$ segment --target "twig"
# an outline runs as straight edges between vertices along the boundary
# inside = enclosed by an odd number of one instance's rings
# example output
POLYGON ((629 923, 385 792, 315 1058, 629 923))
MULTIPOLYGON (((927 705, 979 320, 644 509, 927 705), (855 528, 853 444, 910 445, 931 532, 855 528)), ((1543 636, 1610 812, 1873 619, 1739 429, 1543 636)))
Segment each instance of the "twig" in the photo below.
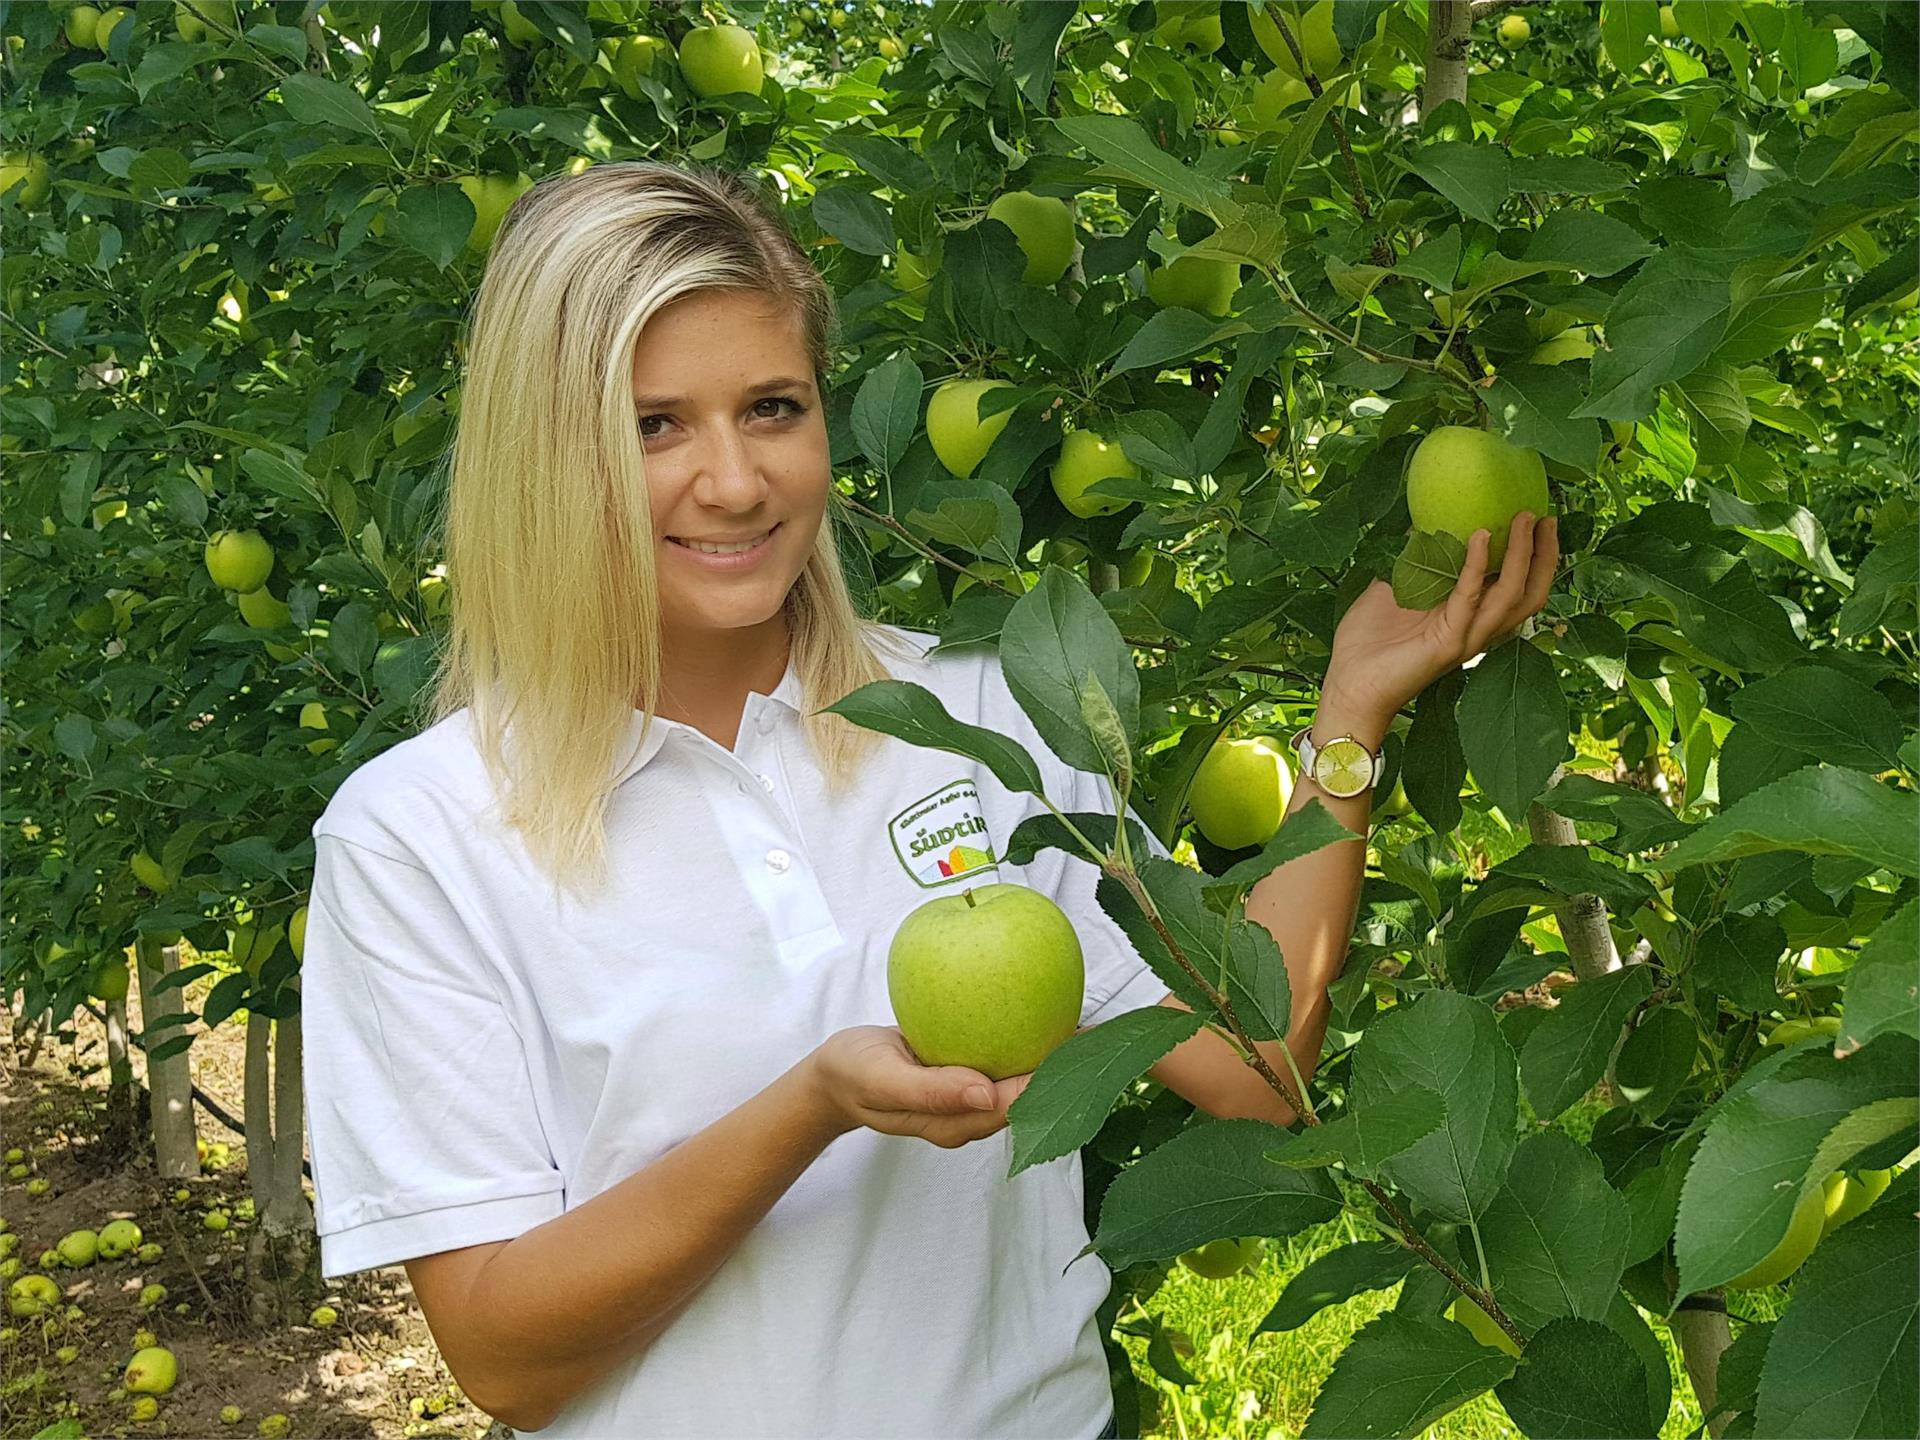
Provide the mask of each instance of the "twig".
MULTIPOLYGON (((1350 194, 1361 217, 1371 222, 1374 218, 1372 206, 1360 174, 1347 131, 1338 114, 1331 107, 1326 115, 1346 165, 1350 183, 1350 194)), ((1307 60, 1286 16, 1275 5, 1266 11, 1293 57, 1304 81, 1316 100, 1324 95, 1324 87, 1307 60)), ((1391 267, 1397 259, 1390 241, 1383 235, 1376 235, 1375 252, 1384 252, 1383 266, 1391 267)))

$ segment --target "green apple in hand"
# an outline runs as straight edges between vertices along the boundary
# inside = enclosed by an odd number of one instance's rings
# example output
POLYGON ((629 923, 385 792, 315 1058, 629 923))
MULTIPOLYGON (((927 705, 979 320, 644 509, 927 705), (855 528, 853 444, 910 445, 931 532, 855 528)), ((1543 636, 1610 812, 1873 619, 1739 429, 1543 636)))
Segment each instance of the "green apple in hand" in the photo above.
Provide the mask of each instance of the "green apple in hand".
POLYGON ((1084 956, 1070 919, 1050 898, 1026 887, 1009 883, 989 883, 925 901, 908 915, 893 936, 888 959, 888 991, 899 1028, 918 1058, 927 1066, 957 1065, 976 1069, 995 1081, 1032 1072, 1051 1052, 1076 1032, 1084 998, 1084 956))
POLYGON ((1488 573, 1497 572, 1505 555, 1511 520, 1524 509, 1544 518, 1550 511, 1545 469, 1538 452, 1513 445, 1488 431, 1462 426, 1442 426, 1431 432, 1413 453, 1407 469, 1407 500, 1413 526, 1420 531, 1448 533, 1466 543, 1477 528, 1490 529, 1488 573))

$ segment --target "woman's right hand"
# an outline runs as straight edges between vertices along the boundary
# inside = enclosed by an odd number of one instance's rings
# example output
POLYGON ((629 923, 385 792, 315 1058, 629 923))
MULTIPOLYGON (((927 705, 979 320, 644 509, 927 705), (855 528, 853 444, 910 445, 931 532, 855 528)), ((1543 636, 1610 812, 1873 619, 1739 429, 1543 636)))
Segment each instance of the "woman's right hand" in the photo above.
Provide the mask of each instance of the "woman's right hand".
POLYGON ((1007 1109, 1031 1081, 1031 1072, 995 1082, 978 1070, 963 1066, 926 1066, 916 1056, 897 1027, 861 1026, 837 1031, 809 1056, 825 1099, 844 1130, 866 1127, 884 1134, 919 1137, 949 1150, 994 1134, 1007 1125, 1007 1109), (976 1087, 987 1094, 989 1107, 980 1109, 968 1095, 976 1087))

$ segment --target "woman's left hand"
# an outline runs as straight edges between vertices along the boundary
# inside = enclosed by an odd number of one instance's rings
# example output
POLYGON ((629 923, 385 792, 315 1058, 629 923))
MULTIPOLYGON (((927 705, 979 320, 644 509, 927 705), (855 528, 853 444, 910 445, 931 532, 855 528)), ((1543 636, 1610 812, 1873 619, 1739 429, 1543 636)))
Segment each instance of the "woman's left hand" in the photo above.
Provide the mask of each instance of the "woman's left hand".
POLYGON ((1488 584, 1489 530, 1477 530, 1468 543, 1466 560, 1453 590, 1443 604, 1429 610, 1401 609, 1387 580, 1375 580, 1348 609, 1337 627, 1323 690, 1322 706, 1389 719, 1435 680, 1483 652, 1544 608, 1558 565, 1557 517, 1538 518, 1524 510, 1513 519, 1501 572, 1488 584))

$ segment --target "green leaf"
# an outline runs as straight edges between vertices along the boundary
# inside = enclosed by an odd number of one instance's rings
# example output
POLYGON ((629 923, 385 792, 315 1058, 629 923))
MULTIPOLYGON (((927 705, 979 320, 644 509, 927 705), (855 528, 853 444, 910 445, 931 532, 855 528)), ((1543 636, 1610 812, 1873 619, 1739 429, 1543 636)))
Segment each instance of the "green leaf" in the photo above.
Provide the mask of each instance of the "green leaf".
POLYGON ((1414 717, 1408 734, 1401 772, 1406 792, 1416 810, 1438 834, 1449 834, 1459 823, 1463 813, 1459 794, 1466 777, 1466 764, 1459 738, 1456 716, 1457 699, 1465 685, 1466 672, 1455 670, 1436 679, 1417 699, 1414 717))
POLYGON ((939 184, 935 173, 917 153, 899 142, 882 136, 849 134, 840 131, 831 138, 831 146, 853 160, 860 170, 895 191, 907 195, 934 189, 939 184))
POLYGON ((1430 610, 1443 604, 1456 586, 1465 561, 1466 547, 1457 537, 1445 532, 1429 532, 1413 529, 1394 562, 1391 580, 1395 602, 1403 609, 1430 610))
POLYGON ((1866 633, 1877 625, 1913 629, 1917 601, 1920 597, 1920 526, 1909 525, 1872 550, 1858 572, 1855 590, 1840 610, 1837 629, 1842 638, 1852 638, 1866 633))
POLYGON ((1502 1184, 1515 1144, 1518 1092, 1514 1057, 1488 1005, 1447 991, 1432 991, 1395 1007, 1373 1021, 1353 1055, 1353 1103, 1357 1108, 1376 1104, 1404 1090, 1419 1087, 1439 1092, 1447 1109, 1444 1127, 1386 1163, 1384 1173, 1417 1203, 1443 1218, 1465 1223, 1484 1211, 1502 1184))
POLYGON ((1478 783, 1513 825, 1524 824, 1529 803, 1548 785, 1556 766, 1570 754, 1568 709, 1551 661, 1535 646, 1515 636, 1486 653, 1468 675, 1457 710, 1465 757, 1478 783))
MULTIPOLYGON (((1657 894, 1648 879, 1600 859, 1587 847, 1578 843, 1563 845, 1531 843, 1491 869, 1478 893, 1490 895, 1508 880, 1536 881, 1568 897, 1592 893, 1605 900, 1621 924, 1628 923, 1632 912, 1657 894)), ((1461 907, 1464 917, 1478 912, 1478 903, 1461 907)), ((1644 799, 1660 804, 1642 793, 1644 799)))
POLYGON ((1653 412, 1659 386, 1694 371, 1708 360, 1724 332, 1731 303, 1731 285, 1725 257, 1671 249, 1650 258, 1618 292, 1604 320, 1608 345, 1592 358, 1592 398, 1575 414, 1608 419, 1639 419, 1653 412))
POLYGON ((1883 1033, 1898 1033, 1920 1038, 1920 974, 1916 973, 1914 958, 1920 951, 1920 900, 1910 900, 1870 936, 1847 975, 1843 1040, 1847 1046, 1861 1045, 1883 1033))
POLYGON ((999 651, 1007 686, 1050 748, 1071 767, 1097 774, 1108 773, 1102 750, 1089 731, 1084 716, 1082 693, 1089 673, 1099 680, 1131 743, 1139 729, 1139 678, 1127 646, 1107 611, 1076 576, 1052 565, 1014 606, 1002 628, 999 651))
POLYGON ((1206 213, 1229 207, 1229 186, 1158 148, 1136 121, 1121 115, 1087 114, 1056 119, 1054 123, 1072 144, 1084 149, 1108 167, 1178 203, 1206 213))
POLYGON ((1498 224, 1498 210, 1509 194, 1509 160, 1506 151, 1497 145, 1450 141, 1426 144, 1409 157, 1393 156, 1395 162, 1431 185, 1457 207, 1462 213, 1490 224, 1498 224))
POLYGON ((1743 1009, 1763 1014, 1779 1002, 1776 975, 1779 959, 1786 947, 1785 931, 1773 916, 1725 914, 1696 932, 1692 973, 1696 982, 1743 1009))
POLYGON ((1161 412, 1143 409, 1122 416, 1117 438, 1126 457, 1151 473, 1191 480, 1197 478, 1199 471, 1192 440, 1175 420, 1161 412))
POLYGON ((1687 1012, 1667 1005, 1650 1010, 1622 1043, 1613 1065, 1612 1081, 1619 1094, 1643 1119, 1654 1120, 1664 1113, 1689 1078, 1699 1050, 1699 1035, 1694 1022, 1687 1012))
POLYGON ((1295 1170, 1271 1165, 1263 1154, 1288 1133, 1281 1128, 1258 1120, 1228 1119, 1193 1125, 1155 1147, 1115 1177, 1104 1195, 1095 1239, 1081 1254, 1097 1253, 1111 1269, 1172 1257, 1220 1238, 1261 1236, 1285 1238, 1340 1213, 1340 1194, 1324 1172, 1295 1170))
POLYGON ((1623 1335, 1591 1319, 1563 1318, 1553 1321, 1532 1338, 1516 1373, 1496 1387, 1496 1395, 1522 1433, 1534 1440, 1635 1440, 1656 1434, 1659 1426, 1651 1420, 1640 1358, 1623 1335))
POLYGON ((1659 35, 1660 28, 1658 0, 1607 0, 1600 8, 1600 31, 1605 54, 1616 70, 1627 74, 1636 70, 1659 35))
POLYGON ((1028 1168, 1072 1153, 1095 1138, 1112 1108, 1139 1077, 1175 1047, 1198 1032, 1204 1022, 1200 1014, 1165 1006, 1149 1006, 1124 1013, 1067 1039, 1041 1062, 1026 1090, 1009 1106, 1008 1119, 1012 1134, 1012 1157, 1008 1179, 1028 1168))
POLYGON ((409 186, 400 195, 388 230, 392 237, 428 259, 437 269, 444 270, 462 255, 476 219, 475 207, 456 184, 409 186))
MULTIPOLYGON (((1257 1042, 1285 1037, 1290 1021, 1291 983, 1270 929, 1247 919, 1239 905, 1228 915, 1207 905, 1204 875, 1169 858, 1151 856, 1135 863, 1141 880, 1174 943, 1216 990, 1223 991, 1243 1029, 1257 1042)), ((1213 1003, 1176 962, 1140 907, 1112 876, 1106 876, 1097 884, 1096 895, 1106 912, 1119 924, 1154 971, 1182 1001, 1203 1015, 1213 1015, 1213 1003)))
POLYGON ((1697 489, 1706 496, 1714 523, 1732 528, 1834 584, 1844 592, 1853 590, 1856 581, 1835 561, 1821 523, 1806 507, 1788 502, 1750 502, 1735 493, 1700 481, 1697 489))
POLYGON ((1824 283, 1824 265, 1791 272, 1762 282, 1735 283, 1732 309, 1727 328, 1712 357, 1716 364, 1727 365, 1770 361, 1792 340, 1806 333, 1816 324, 1839 288, 1824 283))
POLYGON ((1394 1093, 1366 1107, 1354 1107, 1337 1118, 1303 1130, 1286 1145, 1267 1154, 1275 1164, 1311 1169, 1339 1163, 1360 1179, 1379 1179, 1382 1163, 1406 1150, 1439 1128, 1445 1118, 1445 1103, 1437 1092, 1416 1086, 1394 1093))
POLYGON ((1224 339, 1249 332, 1251 327, 1241 320, 1212 318, 1179 306, 1156 311, 1128 341, 1110 368, 1114 374, 1145 368, 1155 369, 1213 346, 1224 339))
POLYGON ((985 339, 1000 345, 1021 346, 1027 343, 1018 318, 1023 304, 1025 257, 1012 233, 1003 223, 980 224, 949 233, 944 243, 944 275, 958 318, 985 339))
POLYGON ((1506 1183, 1480 1220, 1480 1234, 1495 1295, 1502 1307, 1524 1330, 1533 1331, 1556 1317, 1573 1316, 1591 1320, 1604 1320, 1620 1281, 1632 1226, 1626 1202, 1605 1180, 1598 1157, 1567 1135, 1549 1131, 1528 1137, 1514 1152, 1506 1183))
POLYGON ((1074 16, 1074 7, 1066 5, 1030 5, 1020 7, 1015 20, 1012 56, 1012 66, 1015 82, 1028 104, 1038 111, 1044 111, 1053 88, 1059 39, 1074 16))
POLYGON ((1245 890, 1279 866, 1332 844, 1357 841, 1362 839, 1331 814, 1317 797, 1311 797, 1299 809, 1287 815, 1279 829, 1258 854, 1238 862, 1208 886, 1209 891, 1230 890, 1236 892, 1245 890))
POLYGON ((328 638, 328 650, 354 675, 364 674, 372 662, 379 644, 378 628, 373 610, 365 602, 353 601, 341 608, 332 618, 328 638))
POLYGON ((939 698, 924 687, 912 682, 885 680, 863 685, 823 710, 839 714, 855 724, 925 747, 953 753, 983 763, 1008 790, 1044 795, 1044 785, 1038 766, 1022 745, 996 732, 952 718, 939 698))
POLYGON ((1764 1258, 1785 1235, 1796 1203, 1860 1149, 1913 1124, 1916 1048, 1909 1037, 1887 1034, 1841 1061, 1811 1041, 1749 1071, 1709 1112, 1705 1137, 1688 1171, 1681 1198, 1675 1241, 1680 1295, 1695 1293, 1743 1274, 1764 1258))
POLYGON ((279 83, 279 92, 288 114, 297 123, 304 126, 328 126, 378 136, 381 129, 377 115, 360 95, 346 85, 304 71, 287 75, 279 83))
POLYGON ((1920 1371, 1920 1230, 1914 1223, 1913 1185, 1907 1180, 1904 1196, 1886 1195, 1871 1210, 1821 1243, 1797 1277, 1793 1297, 1767 1346, 1754 1433, 1796 1440, 1825 1440, 1829 1437, 1900 1437, 1920 1433, 1915 1374, 1920 1371))
POLYGON ((1753 419, 1736 373, 1725 364, 1715 364, 1685 377, 1673 387, 1677 404, 1687 419, 1700 464, 1718 467, 1728 464, 1740 453, 1753 419))
POLYGON ((1801 768, 1741 799, 1718 816, 1701 824, 1669 853, 1665 864, 1672 869, 1780 850, 1852 856, 1909 876, 1920 875, 1920 794, 1890 788, 1856 771, 1821 765, 1801 768))
MULTIPOLYGON (((1669 807, 1649 792, 1626 784, 1601 781, 1592 776, 1568 770, 1540 799, 1541 806, 1572 818, 1611 824, 1616 828, 1612 848, 1621 852, 1636 852, 1669 842, 1689 832, 1692 827, 1677 817, 1669 807)), ((1617 871, 1613 873, 1628 882, 1636 878, 1617 871)), ((1560 652, 1567 653, 1564 640, 1560 652)))
POLYGON ((1392 1241, 1350 1243, 1316 1257, 1288 1281, 1278 1300, 1256 1328, 1255 1333, 1285 1332, 1297 1329, 1322 1310, 1364 1292, 1388 1288, 1402 1281, 1421 1262, 1411 1249, 1392 1241))
MULTIPOLYGON (((1003 848, 1002 859, 1010 865, 1027 865, 1044 849, 1058 848, 1082 859, 1088 859, 1079 843, 1067 829, 1062 817, 1049 812, 1026 817, 1018 823, 1003 848)), ((1098 812, 1067 812, 1064 817, 1090 842, 1106 851, 1114 844, 1116 826, 1114 815, 1098 812)), ((1150 853, 1145 829, 1132 815, 1128 815, 1125 824, 1133 856, 1144 856, 1150 853)))
POLYGON ((1625 191, 1633 186, 1633 174, 1623 166, 1583 156, 1539 155, 1513 158, 1508 169, 1510 193, 1549 193, 1587 196, 1625 191))
POLYGON ((1743 563, 1734 565, 1710 582, 1700 570, 1676 567, 1671 569, 1637 569, 1652 589, 1674 607, 1682 633, 1705 652, 1747 670, 1773 670, 1805 657, 1804 646, 1796 639, 1784 609, 1758 587, 1752 570, 1743 563))
POLYGON ((1532 1030, 1519 1054, 1520 1077, 1530 1103, 1541 1121, 1550 1121, 1588 1092, 1601 1078, 1628 1019, 1652 992, 1653 980, 1647 965, 1631 965, 1560 990, 1557 1005, 1532 1030))
POLYGON ((1526 260, 1567 262, 1588 275, 1608 277, 1654 254, 1656 248, 1626 223, 1596 211, 1570 208, 1556 209, 1534 233, 1525 250, 1526 260))
POLYGON ((913 360, 904 354, 893 357, 869 373, 863 381, 851 408, 850 425, 866 456, 879 469, 890 474, 902 459, 919 425, 920 399, 924 383, 922 373, 913 360))
POLYGON ((1017 561, 1023 516, 1006 489, 983 479, 942 478, 920 489, 907 519, 920 532, 937 543, 959 546, 977 554, 1011 564, 1017 561), (932 510, 920 508, 934 502, 932 510))
POLYGON ((891 216, 884 203, 871 194, 850 185, 832 185, 815 192, 812 204, 812 217, 827 233, 840 240, 848 249, 864 255, 883 256, 893 254, 896 244, 891 216))
POLYGON ((1647 1397, 1647 1413, 1653 1422, 1644 1434, 1658 1436, 1663 1430, 1672 1405, 1672 1378, 1670 1364, 1665 1349, 1635 1305, 1623 1292, 1614 1296, 1606 1322, 1613 1331, 1625 1338, 1639 1362, 1647 1397))
POLYGON ((1415 1437, 1457 1407, 1512 1375, 1519 1362, 1503 1353, 1480 1345, 1463 1327, 1446 1320, 1387 1312, 1365 1324, 1335 1361, 1301 1433, 1305 1440, 1354 1440, 1358 1437, 1415 1437))
POLYGON ((1832 764, 1878 773, 1895 767, 1904 729, 1890 702, 1882 694, 1836 669, 1819 665, 1804 665, 1747 685, 1732 696, 1734 716, 1768 741, 1832 764))
POLYGON ((1574 417, 1585 395, 1578 367, 1569 365, 1545 366, 1519 364, 1502 366, 1493 385, 1484 398, 1499 431, 1514 444, 1536 450, 1584 474, 1593 474, 1598 461, 1601 436, 1596 420, 1574 417))

